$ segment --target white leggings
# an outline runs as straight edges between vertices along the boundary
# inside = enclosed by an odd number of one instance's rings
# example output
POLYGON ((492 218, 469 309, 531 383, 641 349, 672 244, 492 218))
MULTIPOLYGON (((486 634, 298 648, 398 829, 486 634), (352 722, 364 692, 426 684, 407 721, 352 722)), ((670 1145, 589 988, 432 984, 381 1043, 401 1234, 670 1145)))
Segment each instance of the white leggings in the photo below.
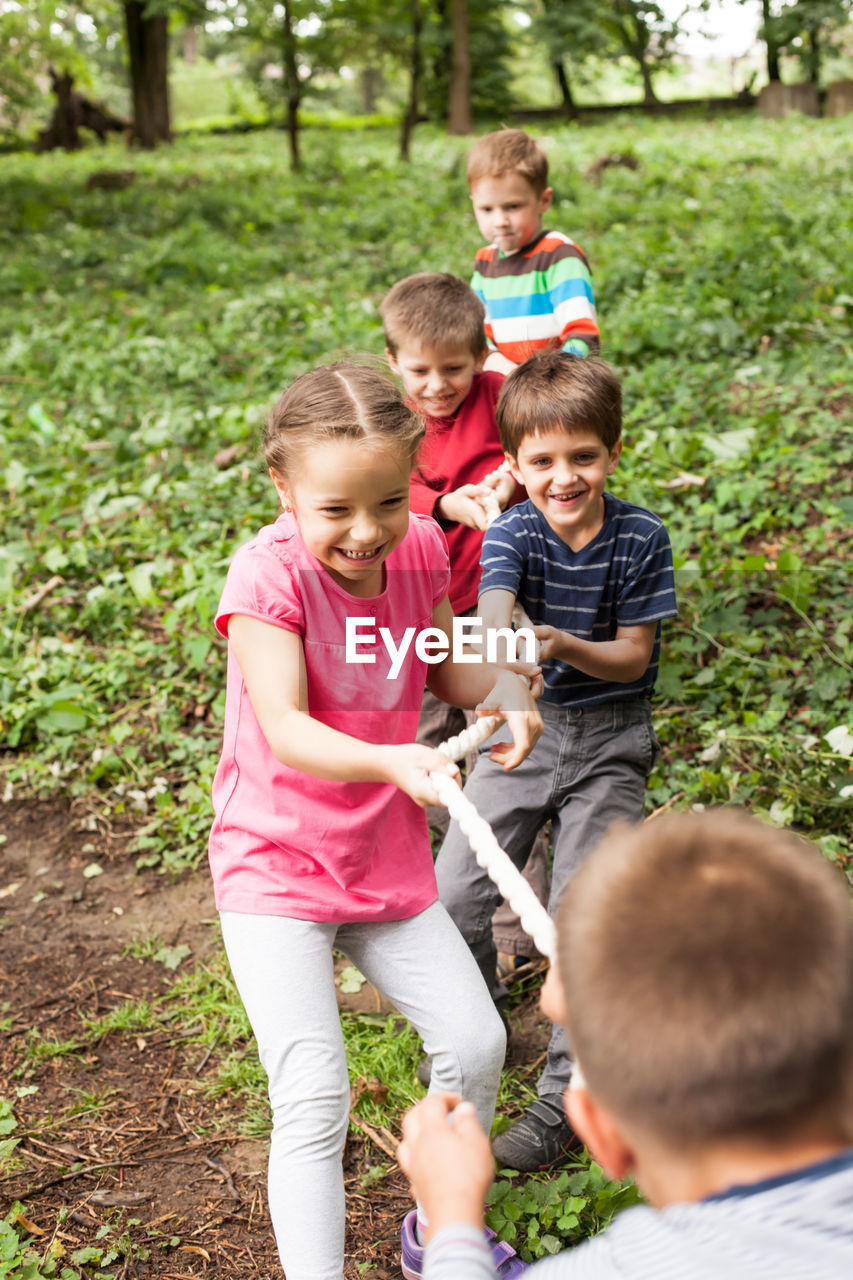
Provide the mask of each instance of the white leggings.
POLYGON ((349 1080, 334 985, 333 947, 344 953, 361 972, 415 1027, 433 1058, 430 1090, 457 1092, 474 1104, 486 1133, 491 1125, 505 1048, 505 1031, 474 958, 444 909, 438 902, 412 918, 391 922, 340 924, 227 912, 221 913, 224 943, 235 980, 258 1043, 260 1058, 268 1077, 273 1126, 269 1165, 269 1203, 278 1249, 287 1280, 342 1280, 345 1218, 342 1153, 348 1125, 349 1080))

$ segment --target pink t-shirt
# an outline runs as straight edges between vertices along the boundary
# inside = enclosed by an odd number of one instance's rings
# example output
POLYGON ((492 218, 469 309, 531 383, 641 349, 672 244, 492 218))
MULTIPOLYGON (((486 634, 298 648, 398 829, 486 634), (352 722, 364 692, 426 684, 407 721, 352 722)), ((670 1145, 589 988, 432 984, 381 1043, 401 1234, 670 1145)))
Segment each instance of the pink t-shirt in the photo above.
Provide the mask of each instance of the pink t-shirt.
MULTIPOLYGON (((272 753, 253 712, 239 666, 229 647, 223 748, 213 785, 214 821, 208 848, 218 910, 343 922, 404 919, 435 902, 437 892, 424 812, 403 792, 388 783, 325 781, 281 764, 272 753)), ((216 618, 217 629, 226 636, 230 614, 245 614, 300 634, 304 647, 309 711, 316 720, 367 742, 396 744, 414 741, 427 669, 411 643, 397 678, 386 678, 392 662, 378 628, 387 627, 399 647, 405 629, 430 627, 434 607, 447 593, 450 566, 442 532, 432 519, 412 513, 406 539, 386 558, 386 589, 378 596, 360 599, 347 593, 306 549, 292 515, 283 515, 237 551, 229 570, 216 618), (375 620, 376 644, 364 642, 370 623, 360 626, 359 653, 376 656, 374 665, 346 662, 346 617, 375 620)))

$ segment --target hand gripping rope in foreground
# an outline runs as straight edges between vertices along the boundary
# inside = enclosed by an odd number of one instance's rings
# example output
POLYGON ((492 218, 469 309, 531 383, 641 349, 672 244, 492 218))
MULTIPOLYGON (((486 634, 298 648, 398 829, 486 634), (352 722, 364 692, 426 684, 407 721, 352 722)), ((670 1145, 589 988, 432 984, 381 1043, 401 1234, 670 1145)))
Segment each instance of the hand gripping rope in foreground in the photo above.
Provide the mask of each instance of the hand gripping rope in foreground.
MULTIPOLYGON (((553 961, 556 956, 556 935, 554 923, 528 883, 499 844, 490 826, 449 776, 433 771, 429 776, 442 803, 468 839, 479 866, 484 869, 518 917, 524 930, 534 941, 539 951, 553 961)), ((500 716, 483 717, 458 735, 441 744, 438 749, 452 761, 458 761, 485 742, 503 722, 500 716)), ((532 622, 517 605, 512 617, 517 626, 532 627, 532 622)), ((485 503, 489 524, 501 513, 495 498, 485 503)))

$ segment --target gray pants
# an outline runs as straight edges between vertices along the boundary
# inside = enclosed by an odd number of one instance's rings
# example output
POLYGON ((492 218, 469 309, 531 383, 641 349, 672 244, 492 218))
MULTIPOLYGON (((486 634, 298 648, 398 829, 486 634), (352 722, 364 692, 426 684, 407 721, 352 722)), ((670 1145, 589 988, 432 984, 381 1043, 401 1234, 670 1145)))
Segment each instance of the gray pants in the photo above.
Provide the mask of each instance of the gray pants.
MULTIPOLYGON (((659 751, 647 700, 612 703, 587 709, 558 707, 539 701, 546 730, 530 755, 509 774, 488 758, 489 742, 484 747, 464 792, 491 826, 500 844, 518 867, 524 866, 540 827, 551 818, 554 854, 549 910, 553 916, 568 882, 616 819, 639 822, 643 815, 645 783, 659 751)), ((490 925, 500 893, 476 861, 467 840, 453 822, 437 858, 436 870, 440 899, 468 943, 495 998, 503 992, 496 978, 496 954, 490 925)), ((539 1096, 561 1093, 570 1080, 571 1068, 567 1037, 563 1027, 553 1027, 546 1065, 538 1083, 539 1096)))
POLYGON ((342 1280, 344 1253, 344 1188, 341 1156, 348 1128, 349 1080, 334 983, 333 948, 342 951, 416 1028, 433 1060, 431 1091, 455 1091, 473 1103, 487 1134, 491 1126, 506 1043, 503 1025, 468 948, 438 901, 414 917, 400 921, 354 924, 321 923, 282 917, 223 912, 221 918, 224 943, 237 986, 258 1044, 260 1058, 268 1078, 273 1121, 269 1166, 269 1205, 281 1260, 288 1280, 342 1280))

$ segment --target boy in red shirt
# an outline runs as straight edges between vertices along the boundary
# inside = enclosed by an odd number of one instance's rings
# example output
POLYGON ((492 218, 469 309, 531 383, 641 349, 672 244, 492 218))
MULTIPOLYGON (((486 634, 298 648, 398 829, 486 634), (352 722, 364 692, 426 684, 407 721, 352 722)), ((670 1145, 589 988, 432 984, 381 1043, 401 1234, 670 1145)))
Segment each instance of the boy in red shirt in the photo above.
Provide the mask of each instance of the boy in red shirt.
POLYGON ((426 419, 427 432, 410 485, 410 510, 434 516, 445 532, 451 563, 450 601, 457 616, 476 608, 480 570, 479 555, 487 519, 484 498, 493 492, 502 510, 527 495, 506 470, 491 476, 505 461, 493 413, 504 375, 482 372, 488 351, 485 333, 485 308, 467 284, 449 273, 419 273, 396 283, 381 306, 388 362, 393 372, 401 379, 410 405, 426 419))
MULTIPOLYGON (((428 429, 410 485, 410 510, 435 517, 446 535, 451 567, 449 597, 455 615, 476 613, 482 539, 488 522, 484 500, 492 492, 502 510, 526 498, 526 492, 503 467, 504 459, 494 413, 504 374, 482 371, 488 354, 483 303, 466 283, 452 274, 424 272, 407 277, 393 286, 381 305, 387 356, 392 371, 401 379, 410 405, 424 417, 428 429)), ((465 729, 464 713, 439 700, 426 690, 417 737, 421 745, 437 745, 465 729)), ((536 953, 513 913, 505 911, 505 923, 496 924, 495 939, 499 952, 522 956, 536 953)), ((528 863, 528 877, 541 897, 547 894, 547 865, 544 842, 539 838, 528 863)), ((447 832, 448 814, 438 807, 426 810, 430 827, 441 839, 447 832)))

